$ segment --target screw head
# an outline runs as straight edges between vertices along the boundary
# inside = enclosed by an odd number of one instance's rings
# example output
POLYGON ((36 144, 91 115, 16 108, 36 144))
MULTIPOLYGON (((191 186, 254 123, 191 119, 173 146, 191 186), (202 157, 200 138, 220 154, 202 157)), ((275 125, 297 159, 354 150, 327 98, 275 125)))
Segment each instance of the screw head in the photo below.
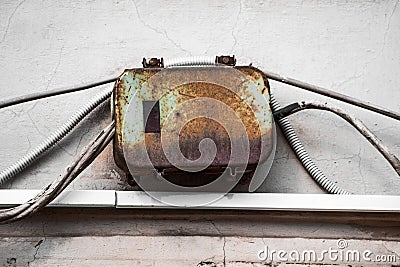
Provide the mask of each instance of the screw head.
POLYGON ((149 64, 155 66, 153 65, 157 65, 157 59, 156 58, 152 58, 149 60, 149 64))

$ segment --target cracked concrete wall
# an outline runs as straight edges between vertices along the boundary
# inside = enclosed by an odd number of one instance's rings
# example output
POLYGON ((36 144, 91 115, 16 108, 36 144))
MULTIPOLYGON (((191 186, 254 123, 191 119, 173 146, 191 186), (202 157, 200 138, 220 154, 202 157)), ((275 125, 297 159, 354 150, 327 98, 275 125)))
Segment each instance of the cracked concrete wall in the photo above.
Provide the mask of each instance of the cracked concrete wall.
MULTIPOLYGON (((125 68, 138 67, 143 56, 158 56, 169 57, 195 55, 236 54, 239 65, 252 63, 261 69, 269 70, 332 89, 395 110, 399 110, 400 58, 398 46, 400 42, 400 14, 397 1, 359 1, 355 3, 336 1, 279 1, 195 2, 185 6, 178 1, 110 1, 68 2, 2 1, 0 23, 0 66, 1 70, 0 97, 4 99, 14 96, 97 80, 107 76, 118 74, 125 68)), ((305 111, 290 118, 309 153, 326 175, 346 190, 361 194, 399 194, 400 181, 387 162, 352 128, 345 122, 331 114, 315 111, 305 111)), ((3 150, 0 168, 6 167, 35 146, 100 89, 57 97, 0 110, 3 150)), ((5 186, 11 188, 39 188, 51 181, 108 120, 108 106, 94 114, 38 163, 5 186)), ((303 100, 320 100, 341 106, 361 119, 395 154, 400 155, 399 125, 396 121, 337 101, 271 81, 272 91, 282 104, 303 100)), ((260 192, 301 192, 318 193, 322 192, 303 169, 285 141, 280 136, 274 165, 260 192)), ((76 189, 127 189, 126 182, 113 162, 109 148, 100 161, 73 183, 72 187, 76 189)))
MULTIPOLYGON (((269 70, 325 87, 398 111, 400 110, 400 48, 400 14, 399 1, 332 1, 328 0, 278 1, 194 1, 185 4, 181 1, 45 1, 0 1, 0 98, 5 99, 29 93, 98 80, 107 76, 119 74, 126 68, 138 67, 143 57, 156 56, 169 57, 197 55, 236 54, 239 65, 251 63, 261 69, 269 70)), ((387 163, 356 131, 334 115, 316 111, 305 111, 290 118, 308 152, 329 178, 348 191, 361 194, 398 194, 400 190, 400 179, 387 163)), ((5 168, 38 144, 54 129, 60 125, 101 88, 89 91, 55 97, 0 110, 2 152, 0 160, 0 169, 5 168)), ((8 188, 40 188, 52 181, 84 146, 109 120, 109 108, 107 103, 94 113, 40 161, 4 186, 8 188)), ((42 223, 30 221, 11 228, 3 228, 1 243, 1 264, 13 265, 13 256, 6 251, 17 251, 25 265, 39 255, 42 260, 37 266, 52 265, 52 257, 58 258, 62 265, 75 265, 69 255, 79 254, 73 248, 78 239, 66 240, 63 246, 60 237, 38 244, 44 237, 7 237, 7 232, 17 233, 32 225, 41 227, 42 223)), ((301 100, 318 100, 338 105, 360 118, 396 155, 400 155, 399 123, 394 120, 321 96, 271 81, 271 90, 282 105, 301 100)), ((303 169, 279 132, 277 153, 272 169, 260 190, 264 192, 280 192, 323 193, 303 169)), ((113 162, 111 147, 71 185, 71 189, 130 189, 124 178, 113 162)), ((221 263, 221 237, 206 239, 190 237, 186 244, 210 244, 208 251, 214 250, 218 252, 216 259, 221 263)), ((74 236, 85 235, 83 242, 97 247, 109 241, 91 236, 85 231, 74 236)), ((143 241, 142 239, 116 238, 110 241, 115 249, 120 244, 143 241)), ((309 230, 299 229, 293 224, 293 234, 298 232, 306 241, 310 235, 309 230)), ((234 238, 228 238, 228 247, 246 247, 234 238)), ((343 225, 330 238, 350 234, 343 225)), ((158 242, 177 245, 182 241, 166 241, 160 237, 158 242)), ((200 255, 189 259, 182 257, 182 261, 198 262, 200 255)), ((274 231, 282 230, 282 223, 275 223, 274 231)), ((104 266, 109 265, 110 259, 101 258, 104 266)), ((163 264, 149 261, 148 265, 163 264)), ((119 223, 114 220, 109 227, 119 223)), ((256 238, 248 243, 261 241, 256 238)), ((225 227, 233 227, 228 222, 225 227)), ((122 260, 118 264, 128 264, 122 260)))
POLYGON ((356 262, 329 259, 326 254, 325 260, 311 260, 309 264, 302 265, 294 261, 280 261, 275 258, 275 266, 361 266, 395 266, 400 260, 400 229, 398 223, 400 216, 391 214, 358 214, 350 213, 342 214, 302 212, 216 211, 191 211, 173 210, 156 212, 148 210, 133 210, 128 212, 100 209, 47 209, 22 222, 0 227, 0 265, 9 266, 165 266, 206 266, 210 267, 223 266, 270 266, 270 260, 259 260, 256 253, 268 246, 269 250, 302 251, 313 250, 319 253, 324 249, 338 250, 337 239, 344 239, 348 246, 346 250, 358 250, 362 252, 368 249, 376 255, 395 255, 396 261, 379 263, 362 261, 356 262))
MULTIPOLYGON (((124 68, 139 67, 142 56, 158 56, 169 57, 195 55, 235 54, 240 64, 252 64, 262 69, 270 70, 323 86, 395 110, 399 110, 400 58, 398 46, 400 37, 400 12, 395 1, 359 1, 355 3, 336 1, 275 1, 202 2, 196 1, 187 6, 177 1, 158 1, 68 2, 2 1, 0 21, 0 66, 2 75, 0 81, 2 99, 61 86, 67 86, 95 80, 120 73, 124 68)), ((311 156, 326 174, 339 185, 351 192, 363 194, 399 194, 400 182, 397 175, 379 154, 354 130, 339 118, 323 112, 305 111, 290 118, 311 156)), ((56 97, 1 110, 2 150, 0 168, 5 168, 37 144, 54 129, 60 125, 97 90, 56 97)), ((12 188, 39 188, 51 181, 73 157, 107 121, 108 109, 105 107, 80 126, 37 164, 5 186, 12 188), (97 122, 101 118, 104 124, 97 122)), ((373 132, 398 155, 400 150, 399 125, 394 120, 330 99, 271 81, 272 91, 283 105, 300 100, 319 100, 338 105, 362 119, 373 132)), ((272 169, 260 191, 269 192, 322 192, 302 168, 284 140, 279 137, 276 158, 272 169)), ((91 188, 106 189, 126 189, 125 181, 114 164, 109 149, 102 163, 94 166, 71 186, 76 189, 91 188)))

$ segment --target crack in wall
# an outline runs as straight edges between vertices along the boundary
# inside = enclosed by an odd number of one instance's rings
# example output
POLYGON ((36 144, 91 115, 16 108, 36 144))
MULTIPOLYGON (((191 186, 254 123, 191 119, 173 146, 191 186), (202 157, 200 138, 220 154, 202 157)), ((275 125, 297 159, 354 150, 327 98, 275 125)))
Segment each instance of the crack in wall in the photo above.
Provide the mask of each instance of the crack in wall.
POLYGON ((45 90, 47 91, 57 72, 60 65, 61 60, 62 56, 62 53, 64 48, 64 44, 63 44, 60 49, 59 54, 59 56, 57 64, 53 71, 53 73, 48 82, 47 86, 45 90))
POLYGON ((32 260, 27 262, 27 265, 30 266, 31 266, 31 262, 32 264, 35 260, 36 261, 39 250, 46 240, 45 228, 45 224, 43 220, 42 223, 42 229, 43 239, 39 240, 37 243, 34 247, 36 249, 32 260))
MULTIPOLYGON (((45 89, 46 92, 49 88, 57 72, 61 62, 62 54, 62 53, 65 46, 64 43, 60 48, 58 61, 54 69, 45 89)), ((38 133, 45 137, 48 137, 42 133, 39 129, 35 122, 32 118, 30 114, 30 113, 36 106, 39 102, 40 101, 36 101, 26 112, 27 115, 28 113, 28 116, 34 127, 38 133)), ((70 156, 74 156, 74 154, 70 153, 68 150, 58 143, 55 145, 60 148, 63 152, 70 156)))
POLYGON ((27 154, 32 148, 32 145, 30 140, 28 135, 27 137, 26 135, 26 138, 28 142, 28 147, 26 151, 27 154))
POLYGON ((89 127, 85 128, 87 129, 81 131, 77 145, 75 149, 74 155, 75 153, 75 155, 78 154, 78 150, 80 147, 82 140, 90 131, 89 127))
POLYGON ((182 51, 189 54, 190 55, 192 55, 190 51, 185 49, 179 44, 175 42, 172 38, 170 38, 166 30, 165 29, 161 30, 149 24, 141 17, 137 4, 134 0, 131 0, 131 1, 134 6, 136 11, 137 17, 139 20, 143 25, 144 26, 152 31, 161 35, 165 38, 176 47, 182 51))
MULTIPOLYGON (((32 118, 30 114, 30 112, 27 112, 28 117, 32 123, 33 126, 40 135, 46 138, 48 137, 40 131, 40 130, 33 119, 32 118)), ((74 156, 73 154, 69 152, 62 146, 58 143, 54 145, 57 146, 57 147, 68 155, 70 156, 74 156)))
POLYGON ((343 91, 345 90, 337 90, 339 89, 343 89, 342 87, 346 84, 357 80, 363 76, 363 74, 358 74, 354 73, 354 74, 339 81, 333 81, 332 84, 331 88, 335 88, 335 91, 341 92, 340 91, 344 92, 343 91))
POLYGON ((2 40, 0 43, 3 43, 5 40, 8 33, 11 22, 12 19, 17 11, 26 0, 22 0, 15 8, 9 17, 8 20, 5 31, 3 35, 2 40))
POLYGON ((45 136, 40 130, 33 119, 32 118, 30 112, 25 113, 29 116, 28 117, 32 123, 33 126, 40 135, 45 136))
POLYGON ((392 249, 390 249, 386 246, 384 241, 381 242, 381 243, 384 248, 391 253, 392 253, 399 259, 400 259, 400 255, 395 251, 392 249))
POLYGON ((211 223, 219 235, 222 236, 222 234, 218 227, 216 225, 212 220, 208 221, 211 223))
POLYGON ((390 29, 391 21, 392 23, 392 18, 397 8, 398 4, 400 1, 400 0, 395 0, 395 3, 392 9, 392 11, 387 20, 387 23, 386 28, 384 34, 382 49, 382 53, 384 49, 384 48, 386 44, 387 36, 390 29))
POLYGON ((222 246, 223 252, 223 266, 225 267, 226 265, 226 252, 225 248, 226 244, 226 238, 227 237, 223 236, 223 248, 222 246))
POLYGON ((364 177, 361 166, 362 160, 361 154, 361 150, 362 148, 360 147, 358 152, 356 156, 358 159, 358 171, 360 175, 360 178, 361 184, 363 188, 363 192, 366 192, 366 186, 364 180, 365 177, 364 177))
POLYGON ((237 38, 234 32, 235 32, 236 28, 237 30, 238 22, 239 18, 242 11, 242 2, 243 1, 239 0, 239 10, 237 14, 235 22, 232 29, 231 33, 233 40, 233 44, 231 50, 231 54, 233 53, 235 48, 237 44, 237 38))
MULTIPOLYGON (((60 65, 61 60, 62 56, 62 52, 64 48, 64 43, 61 47, 59 54, 58 63, 57 63, 49 80, 48 81, 47 85, 45 89, 46 92, 49 89, 50 85, 54 78, 57 72, 60 65)), ((28 113, 34 109, 39 102, 40 101, 35 101, 35 103, 25 112, 28 113)))

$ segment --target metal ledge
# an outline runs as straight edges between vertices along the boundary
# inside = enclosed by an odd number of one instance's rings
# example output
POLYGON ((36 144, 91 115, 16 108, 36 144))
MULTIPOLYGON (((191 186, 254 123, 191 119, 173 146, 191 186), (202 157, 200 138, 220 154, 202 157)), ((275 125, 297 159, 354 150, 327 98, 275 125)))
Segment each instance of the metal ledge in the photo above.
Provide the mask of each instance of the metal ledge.
MULTIPOLYGON (((116 207, 116 191, 112 190, 74 190, 72 191, 64 191, 52 202, 47 206, 54 207, 116 207)), ((14 206, 23 203, 34 197, 40 192, 40 190, 10 189, 0 189, 0 207, 7 207, 14 206)))
MULTIPOLYGON (((188 203, 189 209, 223 209, 246 210, 269 210, 292 211, 334 211, 357 212, 387 212, 400 213, 400 196, 378 195, 339 195, 317 194, 250 193, 229 193, 222 198, 206 206, 190 207, 195 198, 200 198, 213 193, 170 193, 166 192, 162 194, 162 200, 168 201, 169 198, 179 198, 182 203, 188 203)), ((162 208, 183 209, 188 207, 179 206, 169 206, 154 199, 145 192, 136 191, 92 190, 76 190, 72 191, 65 191, 48 206, 53 207, 102 207, 125 208, 162 208)), ((36 195, 40 190, 26 190, 0 189, 0 207, 8 207, 24 203, 25 202, 36 195)))

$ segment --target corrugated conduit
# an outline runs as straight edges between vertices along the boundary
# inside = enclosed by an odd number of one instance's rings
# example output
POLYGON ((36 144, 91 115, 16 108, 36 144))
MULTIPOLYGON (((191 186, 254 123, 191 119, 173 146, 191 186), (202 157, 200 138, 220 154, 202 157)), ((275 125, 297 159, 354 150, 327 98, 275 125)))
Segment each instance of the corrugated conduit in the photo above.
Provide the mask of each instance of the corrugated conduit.
POLYGON ((94 97, 86 104, 83 106, 74 114, 59 128, 55 131, 40 144, 17 161, 13 164, 7 168, 0 172, 0 184, 2 184, 14 176, 19 173, 31 164, 40 156, 56 144, 68 134, 77 124, 93 110, 98 106, 105 101, 110 97, 112 93, 112 89, 107 89, 94 97))

